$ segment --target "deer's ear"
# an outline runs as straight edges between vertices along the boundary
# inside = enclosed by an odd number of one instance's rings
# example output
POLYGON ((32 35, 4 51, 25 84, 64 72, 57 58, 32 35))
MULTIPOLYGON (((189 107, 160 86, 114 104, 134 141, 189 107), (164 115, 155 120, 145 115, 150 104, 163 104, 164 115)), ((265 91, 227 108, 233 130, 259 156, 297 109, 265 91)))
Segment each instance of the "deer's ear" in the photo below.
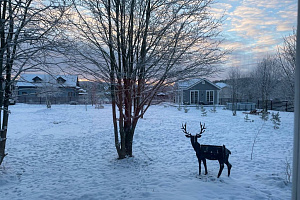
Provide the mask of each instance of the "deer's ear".
POLYGON ((197 138, 201 138, 202 135, 197 135, 197 138))
POLYGON ((188 138, 190 138, 192 136, 188 135, 184 135, 188 138))

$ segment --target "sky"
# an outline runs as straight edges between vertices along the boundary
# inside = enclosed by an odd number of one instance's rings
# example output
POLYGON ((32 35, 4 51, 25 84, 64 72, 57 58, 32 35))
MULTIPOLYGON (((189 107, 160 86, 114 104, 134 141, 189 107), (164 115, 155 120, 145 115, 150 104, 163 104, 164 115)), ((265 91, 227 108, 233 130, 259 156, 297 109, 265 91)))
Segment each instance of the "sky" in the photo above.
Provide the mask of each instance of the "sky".
POLYGON ((239 67, 244 74, 252 70, 263 57, 274 54, 283 41, 283 37, 286 37, 292 34, 297 25, 297 0, 215 0, 215 2, 212 6, 212 11, 217 18, 224 14, 224 21, 221 28, 224 39, 223 47, 227 49, 232 49, 232 53, 228 57, 227 62, 222 67, 227 70, 209 79, 215 80, 226 79, 228 76, 228 69, 231 67, 239 67))
POLYGON ((226 65, 228 67, 239 67, 243 73, 250 70, 264 57, 275 53, 279 45, 282 45, 283 37, 293 34, 293 29, 296 29, 297 23, 297 0, 222 0, 218 0, 212 7, 212 11, 218 15, 225 14, 224 24, 222 26, 222 33, 225 39, 223 47, 233 49, 232 53, 228 58, 226 65))

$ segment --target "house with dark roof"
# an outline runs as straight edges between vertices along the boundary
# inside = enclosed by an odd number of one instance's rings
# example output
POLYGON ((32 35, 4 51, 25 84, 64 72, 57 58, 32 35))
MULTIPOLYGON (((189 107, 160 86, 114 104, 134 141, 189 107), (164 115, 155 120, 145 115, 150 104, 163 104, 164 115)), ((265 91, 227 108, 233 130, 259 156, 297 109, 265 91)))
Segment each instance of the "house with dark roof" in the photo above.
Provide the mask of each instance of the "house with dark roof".
POLYGON ((77 75, 60 75, 38 74, 22 74, 19 78, 16 84, 17 96, 17 102, 22 103, 44 103, 47 101, 51 101, 51 103, 69 103, 78 100, 79 93, 79 89, 80 89, 77 75))
POLYGON ((175 83, 175 102, 179 104, 190 105, 195 105, 199 104, 208 105, 214 105, 219 104, 219 93, 221 89, 221 88, 210 81, 204 78, 200 79, 192 79, 175 83))

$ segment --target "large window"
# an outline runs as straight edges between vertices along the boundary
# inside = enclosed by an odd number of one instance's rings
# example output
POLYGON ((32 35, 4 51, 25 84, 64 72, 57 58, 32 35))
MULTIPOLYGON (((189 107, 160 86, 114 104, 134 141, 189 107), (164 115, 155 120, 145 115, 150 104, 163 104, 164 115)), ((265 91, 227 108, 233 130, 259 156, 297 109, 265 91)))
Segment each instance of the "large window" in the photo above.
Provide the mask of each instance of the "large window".
POLYGON ((212 90, 208 90, 210 91, 206 91, 206 101, 209 103, 213 103, 214 101, 214 91, 212 90))
POLYGON ((193 90, 191 91, 190 92, 190 104, 198 104, 199 100, 199 91, 197 90, 193 90))

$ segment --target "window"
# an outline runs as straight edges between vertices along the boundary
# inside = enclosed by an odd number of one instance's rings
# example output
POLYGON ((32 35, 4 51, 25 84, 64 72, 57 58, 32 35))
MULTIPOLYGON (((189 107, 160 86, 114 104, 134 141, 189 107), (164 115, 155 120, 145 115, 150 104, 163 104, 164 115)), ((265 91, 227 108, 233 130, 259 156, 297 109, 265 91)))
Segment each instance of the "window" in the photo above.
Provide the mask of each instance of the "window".
POLYGON ((199 100, 199 91, 197 90, 191 90, 190 93, 190 104, 198 104, 199 100))
POLYGON ((214 91, 212 90, 208 90, 210 91, 206 91, 206 101, 209 103, 213 103, 214 101, 214 91))
POLYGON ((66 80, 61 77, 59 77, 58 79, 57 77, 57 82, 58 84, 62 84, 66 82, 66 80))
POLYGON ((37 76, 32 79, 34 83, 41 83, 42 81, 43 80, 39 77, 37 76))

